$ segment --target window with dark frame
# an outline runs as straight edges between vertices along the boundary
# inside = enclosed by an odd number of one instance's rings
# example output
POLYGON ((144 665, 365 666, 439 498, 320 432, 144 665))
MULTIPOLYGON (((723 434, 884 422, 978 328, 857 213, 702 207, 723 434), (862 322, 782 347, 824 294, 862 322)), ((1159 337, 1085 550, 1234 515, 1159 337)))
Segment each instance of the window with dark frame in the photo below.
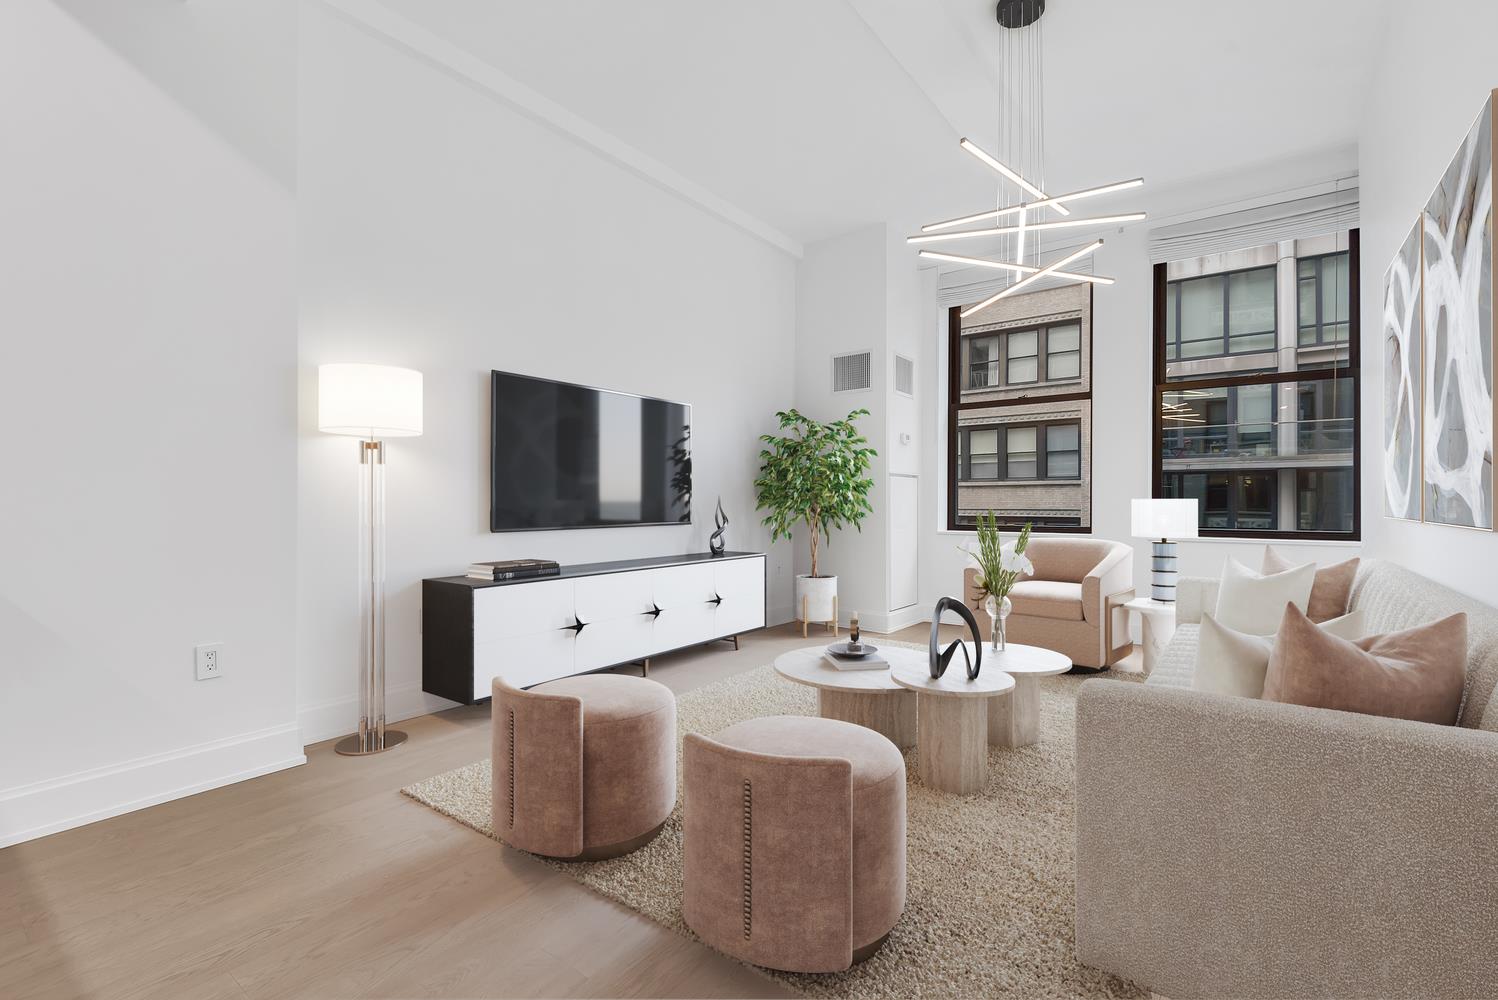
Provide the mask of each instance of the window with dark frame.
POLYGON ((1076 423, 1049 424, 1044 429, 1045 443, 1045 477, 1049 479, 1078 479, 1081 473, 1080 425, 1076 423))
POLYGON ((1358 540, 1360 536, 1358 230, 1346 233, 1345 250, 1301 257, 1293 263, 1297 296, 1295 328, 1281 336, 1275 331, 1277 268, 1272 265, 1171 280, 1167 264, 1155 265, 1153 436, 1153 496, 1198 499, 1202 536, 1358 540), (1235 354, 1271 353, 1267 371, 1255 362, 1232 361, 1235 354), (1287 342, 1297 352, 1293 363, 1279 358, 1287 342))
POLYGON ((1079 479, 1081 473, 1080 424, 1075 421, 996 425, 963 428, 959 435, 958 451, 961 480, 975 482, 994 482, 1079 479))
POLYGON ((1299 259, 1297 265, 1299 344, 1303 346, 1344 343, 1348 339, 1350 313, 1348 272, 1350 264, 1346 251, 1299 259))
POLYGON ((1081 375, 1081 329, 1079 323, 1052 325, 1046 332, 1046 356, 1044 377, 1046 381, 1077 378, 1081 375))
POLYGON ((1053 298, 1030 314, 1068 317, 1027 323, 1023 318, 1028 307, 1020 306, 990 321, 994 326, 964 331, 959 306, 948 310, 947 530, 972 530, 975 510, 994 509, 1004 530, 1015 531, 1026 522, 1050 532, 1090 532, 1092 498, 1084 452, 1090 450, 1090 435, 1084 426, 1090 421, 1090 352, 1083 343, 1083 329, 1091 313, 1093 288, 1079 285, 1060 308, 1053 298), (1010 484, 1020 489, 1012 495, 1004 491, 1010 484))
POLYGON ((968 376, 966 384, 967 388, 975 389, 999 387, 998 367, 999 363, 999 337, 994 335, 969 338, 967 346, 968 354, 968 376))
POLYGON ((1040 380, 1039 363, 1039 330, 1010 331, 1006 336, 1006 362, 1005 385, 1036 383, 1040 380))
POLYGON ((1275 324, 1277 311, 1276 266, 1270 265, 1170 281, 1163 304, 1165 324, 1163 338, 1167 361, 1192 360, 1273 351, 1275 347, 1275 324))

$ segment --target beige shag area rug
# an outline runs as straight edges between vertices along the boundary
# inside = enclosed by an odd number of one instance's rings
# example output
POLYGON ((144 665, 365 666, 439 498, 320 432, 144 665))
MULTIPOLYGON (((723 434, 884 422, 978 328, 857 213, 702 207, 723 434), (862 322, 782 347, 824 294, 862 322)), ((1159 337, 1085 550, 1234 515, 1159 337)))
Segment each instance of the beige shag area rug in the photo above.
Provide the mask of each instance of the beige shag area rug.
MULTIPOLYGON (((1073 939, 1074 769, 1074 708, 1081 676, 1065 675, 1042 679, 1042 743, 1019 750, 990 749, 990 779, 983 795, 964 797, 930 790, 917 780, 913 749, 907 752, 909 814, 907 908, 879 953, 844 973, 815 975, 758 970, 806 996, 871 998, 966 997, 1059 998, 1149 997, 1147 990, 1076 962, 1073 939)), ((569 864, 542 859, 592 889, 684 935, 693 936, 681 917, 682 878, 680 804, 661 833, 649 846, 627 856, 602 862, 569 864)), ((686 693, 678 701, 679 732, 711 733, 747 718, 779 714, 817 714, 816 691, 782 680, 768 665, 686 693)), ((489 762, 483 760, 406 787, 403 793, 492 838, 489 762)))

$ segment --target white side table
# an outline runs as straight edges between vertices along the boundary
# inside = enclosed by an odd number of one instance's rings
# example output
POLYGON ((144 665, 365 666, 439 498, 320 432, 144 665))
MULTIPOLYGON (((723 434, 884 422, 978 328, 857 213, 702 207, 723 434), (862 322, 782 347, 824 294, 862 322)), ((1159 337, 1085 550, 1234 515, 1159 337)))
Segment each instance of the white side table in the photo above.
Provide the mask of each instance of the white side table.
POLYGON ((1127 602, 1124 606, 1137 614, 1141 621, 1141 631, 1144 670, 1147 674, 1153 671, 1162 652, 1173 636, 1176 626, 1176 604, 1142 597, 1127 602))

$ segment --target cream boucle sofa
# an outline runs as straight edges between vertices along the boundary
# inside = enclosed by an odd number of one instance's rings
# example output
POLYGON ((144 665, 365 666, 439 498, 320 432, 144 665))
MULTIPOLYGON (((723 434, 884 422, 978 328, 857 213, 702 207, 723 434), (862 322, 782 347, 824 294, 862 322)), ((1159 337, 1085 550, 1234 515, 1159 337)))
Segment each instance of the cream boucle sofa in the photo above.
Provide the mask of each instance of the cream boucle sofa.
POLYGON ((1498 612, 1389 562, 1364 561, 1354 587, 1351 606, 1365 610, 1371 632, 1400 630, 1462 610, 1469 614, 1468 679, 1458 727, 1447 727, 1208 694, 1190 689, 1201 610, 1214 607, 1216 581, 1181 579, 1178 629, 1160 664, 1144 685, 1091 679, 1079 691, 1076 732, 1076 940, 1079 959, 1178 1000, 1189 997, 1498 997, 1498 626, 1498 612))

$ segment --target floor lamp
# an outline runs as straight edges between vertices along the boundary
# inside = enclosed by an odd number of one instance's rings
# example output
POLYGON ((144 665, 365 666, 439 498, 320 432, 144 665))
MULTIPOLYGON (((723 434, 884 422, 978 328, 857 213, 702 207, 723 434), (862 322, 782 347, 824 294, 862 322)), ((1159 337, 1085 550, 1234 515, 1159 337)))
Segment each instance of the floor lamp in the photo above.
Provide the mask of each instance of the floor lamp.
POLYGON ((339 740, 334 749, 341 755, 371 755, 396 747, 407 741, 407 733, 385 728, 385 438, 421 435, 423 427, 423 374, 411 369, 369 364, 326 364, 319 367, 318 427, 321 432, 359 437, 360 481, 359 579, 361 614, 360 663, 361 667, 359 732, 339 740))

